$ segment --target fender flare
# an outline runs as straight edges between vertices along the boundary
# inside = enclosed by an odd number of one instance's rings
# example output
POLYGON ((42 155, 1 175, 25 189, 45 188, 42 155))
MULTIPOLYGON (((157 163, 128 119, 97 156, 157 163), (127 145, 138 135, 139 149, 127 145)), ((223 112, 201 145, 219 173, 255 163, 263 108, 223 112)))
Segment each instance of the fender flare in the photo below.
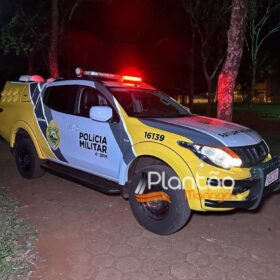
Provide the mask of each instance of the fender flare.
POLYGON ((22 121, 17 121, 14 125, 10 133, 9 142, 11 148, 14 148, 15 143, 16 135, 19 129, 21 129, 25 131, 32 141, 34 145, 37 152, 39 158, 44 159, 45 157, 39 145, 34 133, 33 132, 31 128, 26 122, 22 121))
MULTIPOLYGON (((128 180, 128 175, 129 169, 133 162, 139 158, 145 156, 149 157, 153 157, 162 161, 166 163, 178 176, 182 180, 187 177, 193 178, 193 182, 195 182, 194 177, 192 172, 187 162, 177 153, 169 147, 159 143, 151 142, 140 142, 133 146, 133 149, 137 156, 126 165, 124 161, 120 169, 119 184, 124 186, 128 180)), ((194 210, 201 210, 202 209, 199 192, 196 183, 194 187, 186 185, 186 197, 188 201, 190 208, 194 210)), ((131 160, 131 155, 129 154, 123 155, 125 160, 128 156, 131 160)))

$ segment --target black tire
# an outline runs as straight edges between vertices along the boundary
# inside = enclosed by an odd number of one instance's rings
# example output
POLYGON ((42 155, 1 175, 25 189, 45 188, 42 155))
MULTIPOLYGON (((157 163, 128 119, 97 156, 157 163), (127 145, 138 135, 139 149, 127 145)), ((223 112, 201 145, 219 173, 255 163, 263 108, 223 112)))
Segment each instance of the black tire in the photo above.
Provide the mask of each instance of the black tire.
POLYGON ((167 186, 167 180, 173 176, 178 178, 174 171, 166 165, 151 165, 153 166, 146 167, 137 172, 133 177, 129 186, 129 199, 131 208, 134 215, 137 220, 143 227, 152 232, 161 235, 168 235, 174 233, 180 229, 186 224, 190 217, 191 212, 186 197, 184 189, 180 189, 164 188, 160 182, 157 186, 153 186, 151 190, 148 189, 147 176, 149 171, 159 172, 160 173, 165 172, 165 186, 167 186), (165 193, 169 197, 170 203, 163 200, 158 200, 151 202, 139 202, 138 195, 140 187, 141 186, 145 188, 144 194, 149 194, 157 192, 165 193))
POLYGON ((18 170, 22 177, 29 179, 38 178, 44 175, 45 171, 41 166, 41 161, 38 157, 37 152, 32 141, 28 138, 24 138, 15 143, 15 145, 14 154, 17 167, 18 170))

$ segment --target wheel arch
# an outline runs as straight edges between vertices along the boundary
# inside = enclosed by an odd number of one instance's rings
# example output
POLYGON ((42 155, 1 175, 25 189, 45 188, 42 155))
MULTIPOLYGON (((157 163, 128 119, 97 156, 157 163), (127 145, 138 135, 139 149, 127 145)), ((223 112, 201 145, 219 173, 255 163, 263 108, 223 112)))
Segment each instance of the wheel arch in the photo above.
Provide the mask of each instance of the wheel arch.
POLYGON ((149 165, 166 165, 170 167, 171 168, 168 164, 159 158, 149 155, 141 155, 133 160, 129 166, 128 171, 128 180, 142 167, 149 165))
POLYGON ((33 143, 34 146, 39 157, 43 159, 44 157, 42 152, 39 146, 35 136, 28 124, 22 121, 20 121, 16 123, 11 131, 10 136, 10 141, 9 141, 11 149, 13 149, 15 145, 16 142, 22 139, 26 138, 30 138, 33 143))
MULTIPOLYGON (((118 182, 122 185, 128 184, 131 178, 139 166, 144 166, 150 164, 164 164, 170 167, 177 175, 181 180, 188 176, 193 178, 193 174, 190 168, 185 160, 177 153, 169 147, 164 145, 152 142, 142 142, 134 146, 134 149, 137 156, 126 165, 121 167, 120 181, 118 182)), ((187 186, 186 191, 186 196, 188 200, 191 209, 198 210, 202 210, 201 206, 200 199, 192 199, 195 198, 200 198, 199 193, 197 187, 189 189, 187 186), (188 197, 188 190, 190 190, 193 198, 188 197)))

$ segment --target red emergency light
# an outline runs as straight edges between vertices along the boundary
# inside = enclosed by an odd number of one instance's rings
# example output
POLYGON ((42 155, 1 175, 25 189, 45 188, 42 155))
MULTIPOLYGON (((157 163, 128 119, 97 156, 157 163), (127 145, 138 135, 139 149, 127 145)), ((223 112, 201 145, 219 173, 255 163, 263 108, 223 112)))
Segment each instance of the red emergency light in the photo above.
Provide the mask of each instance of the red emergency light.
POLYGON ((142 78, 140 77, 138 77, 125 75, 123 76, 122 77, 122 82, 142 82, 142 78))
POLYGON ((140 83, 142 82, 142 78, 141 77, 126 75, 120 75, 108 73, 104 73, 100 72, 83 70, 82 68, 76 68, 75 72, 78 77, 89 76, 103 78, 114 80, 117 80, 124 84, 124 85, 135 86, 138 84, 136 83, 140 83))

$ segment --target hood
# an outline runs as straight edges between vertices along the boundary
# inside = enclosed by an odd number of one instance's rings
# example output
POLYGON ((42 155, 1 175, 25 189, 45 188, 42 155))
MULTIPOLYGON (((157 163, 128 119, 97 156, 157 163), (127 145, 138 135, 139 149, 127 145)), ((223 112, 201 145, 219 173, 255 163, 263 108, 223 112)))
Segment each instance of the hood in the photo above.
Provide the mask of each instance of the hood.
POLYGON ((262 139, 259 134, 252 130, 246 127, 233 123, 224 121, 217 119, 201 116, 196 116, 178 118, 169 118, 147 119, 141 119, 142 122, 150 126, 170 132, 186 137, 193 141, 195 143, 203 145, 221 146, 236 147, 254 145, 260 143, 262 139))

